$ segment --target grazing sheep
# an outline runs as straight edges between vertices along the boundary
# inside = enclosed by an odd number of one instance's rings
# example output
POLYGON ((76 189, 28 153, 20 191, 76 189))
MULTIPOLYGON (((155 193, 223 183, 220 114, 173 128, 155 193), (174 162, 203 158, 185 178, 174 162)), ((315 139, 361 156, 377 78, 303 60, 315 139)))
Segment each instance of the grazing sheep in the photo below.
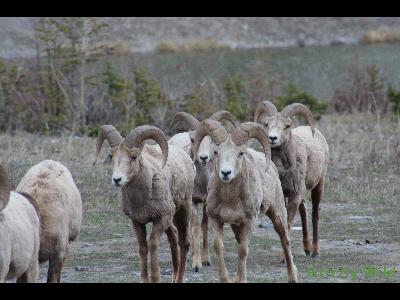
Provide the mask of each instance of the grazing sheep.
POLYGON ((47 282, 52 283, 60 282, 61 274, 65 260, 69 250, 71 242, 75 241, 79 234, 82 216, 82 205, 81 196, 69 170, 65 166, 58 162, 50 160, 45 160, 30 168, 17 186, 16 191, 32 196, 36 200, 39 210, 41 227, 40 240, 39 263, 49 261, 49 265, 47 278, 47 282))
POLYGON ((283 194, 277 170, 270 160, 270 145, 262 126, 254 122, 243 123, 229 134, 225 130, 220 123, 213 120, 204 120, 196 131, 193 153, 196 153, 203 138, 208 134, 217 146, 212 177, 209 183, 209 188, 207 200, 207 214, 214 233, 214 245, 218 260, 219 273, 221 282, 229 282, 229 276, 224 262, 223 249, 223 229, 224 223, 230 224, 239 245, 238 250, 239 261, 236 282, 247 282, 246 265, 250 235, 254 228, 259 213, 266 214, 271 220, 280 239, 287 262, 288 282, 297 282, 297 270, 292 257, 287 225, 287 218, 283 194), (256 138, 263 147, 265 157, 261 161, 260 156, 250 154, 245 144, 250 138, 256 138))
MULTIPOLYGON (((215 146, 210 137, 206 136, 203 140, 199 147, 198 154, 194 156, 192 149, 196 129, 200 123, 195 117, 185 112, 177 112, 174 117, 171 128, 179 122, 181 122, 189 132, 179 133, 170 138, 168 144, 180 147, 193 158, 196 168, 196 174, 192 199, 192 222, 191 220, 193 253, 192 262, 192 269, 198 272, 202 265, 210 265, 210 261, 208 241, 208 220, 206 212, 207 186, 212 174, 212 162, 215 146), (203 233, 203 248, 200 256, 200 224, 198 214, 198 205, 203 203, 203 212, 201 224, 201 228, 203 233)), ((227 120, 236 126, 232 116, 228 111, 218 111, 208 118, 218 121, 227 120)))
POLYGON ((284 194, 287 198, 288 224, 290 229, 292 227, 295 215, 298 209, 301 217, 303 233, 303 244, 306 255, 309 255, 311 251, 312 258, 320 255, 319 239, 319 205, 323 195, 324 189, 324 179, 326 174, 329 157, 329 148, 325 138, 319 130, 315 129, 314 120, 311 111, 305 106, 299 103, 295 103, 287 106, 279 113, 274 105, 268 101, 264 101, 257 106, 254 120, 262 124, 266 130, 268 136, 270 140, 272 149, 272 160, 278 168, 284 194), (306 203, 304 197, 305 190, 311 190, 312 208, 313 240, 311 245, 308 233, 306 203), (296 115, 303 115, 311 126, 302 126, 292 129, 292 117, 296 115))
POLYGON ((150 251, 151 271, 151 282, 160 282, 160 271, 156 255, 161 236, 164 232, 167 234, 171 249, 173 266, 173 281, 184 282, 187 254, 189 247, 188 230, 191 214, 191 199, 196 171, 194 165, 189 156, 179 147, 169 146, 163 132, 156 127, 146 125, 137 127, 123 139, 115 127, 110 125, 103 125, 100 129, 97 141, 96 154, 96 162, 103 143, 106 139, 111 147, 113 166, 112 184, 122 188, 122 205, 124 213, 131 219, 138 240, 141 265, 141 282, 148 282, 147 255, 150 251), (148 243, 146 239, 146 223, 154 223, 148 243), (154 139, 159 145, 147 145, 143 142, 148 139, 154 139), (179 237, 177 243, 176 231, 179 237))
POLYGON ((39 217, 35 208, 34 200, 18 193, 10 191, 10 185, 8 177, 4 168, 0 165, 0 283, 12 279, 17 278, 17 282, 37 282, 39 271, 38 255, 40 244, 40 238, 39 234, 40 228, 39 217))

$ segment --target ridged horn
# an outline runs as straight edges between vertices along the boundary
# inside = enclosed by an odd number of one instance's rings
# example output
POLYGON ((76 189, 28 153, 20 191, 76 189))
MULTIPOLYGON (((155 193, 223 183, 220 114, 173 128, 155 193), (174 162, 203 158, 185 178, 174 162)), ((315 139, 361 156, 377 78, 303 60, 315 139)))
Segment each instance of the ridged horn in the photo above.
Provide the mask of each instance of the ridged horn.
POLYGON ((192 152, 194 157, 196 157, 199 147, 201 143, 205 136, 209 135, 215 144, 219 145, 220 144, 228 138, 228 134, 226 130, 221 124, 221 123, 212 119, 207 119, 203 121, 202 121, 197 129, 196 128, 194 143, 192 152))
POLYGON ((154 126, 147 125, 143 125, 137 127, 129 133, 126 137, 124 141, 124 145, 128 148, 136 147, 140 147, 141 143, 148 139, 152 139, 156 141, 159 145, 162 151, 163 159, 162 168, 164 168, 168 158, 168 143, 165 135, 162 130, 154 126))
POLYGON ((221 120, 226 120, 230 122, 235 128, 237 127, 233 116, 227 111, 223 110, 215 112, 211 117, 210 115, 209 119, 215 120, 219 122, 223 121, 221 120))
POLYGON ((11 187, 8 175, 6 171, 3 166, 0 165, 0 211, 4 209, 7 205, 9 201, 10 195, 10 191, 11 187))
POLYGON ((287 106, 281 111, 281 115, 285 117, 291 118, 296 115, 301 115, 306 118, 307 121, 311 128, 312 134, 314 138, 315 130, 315 123, 314 118, 312 113, 308 107, 300 103, 294 103, 287 106))
POLYGON ((239 146, 243 145, 251 138, 256 138, 260 143, 262 145, 266 160, 266 172, 268 169, 270 164, 271 156, 271 148, 269 140, 263 128, 259 123, 253 122, 247 122, 243 123, 231 133, 231 138, 234 143, 239 146))
POLYGON ((262 115, 266 114, 267 116, 271 116, 277 113, 278 112, 277 109, 273 103, 269 101, 262 101, 257 105, 254 118, 254 122, 259 122, 262 115))
POLYGON ((121 143, 122 139, 121 135, 115 127, 111 125, 104 125, 100 127, 96 144, 96 157, 94 163, 93 161, 93 165, 95 165, 103 143, 106 138, 111 148, 117 146, 121 143))
POLYGON ((174 116, 171 124, 169 129, 172 130, 177 123, 182 122, 184 125, 186 130, 194 130, 199 126, 200 122, 200 121, 195 118, 194 116, 188 113, 184 112, 177 112, 174 116))

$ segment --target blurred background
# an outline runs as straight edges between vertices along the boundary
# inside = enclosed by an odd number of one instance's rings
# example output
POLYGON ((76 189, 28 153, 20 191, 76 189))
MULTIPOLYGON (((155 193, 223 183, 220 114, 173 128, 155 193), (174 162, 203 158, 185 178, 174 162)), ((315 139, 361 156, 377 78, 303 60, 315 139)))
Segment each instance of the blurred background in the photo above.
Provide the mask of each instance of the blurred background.
POLYGON ((257 102, 268 99, 280 107, 293 102, 302 102, 311 107, 317 118, 326 113, 376 112, 385 114, 391 111, 399 115, 400 91, 399 75, 400 69, 400 18, 371 17, 335 18, 310 17, 228 18, 207 17, 101 18, 91 17, 21 18, 3 17, 0 21, 0 131, 19 130, 49 134, 58 134, 65 131, 80 135, 96 135, 99 125, 111 123, 126 131, 138 125, 151 123, 166 130, 174 111, 185 110, 202 119, 218 109, 227 108, 240 120, 251 119, 257 102))

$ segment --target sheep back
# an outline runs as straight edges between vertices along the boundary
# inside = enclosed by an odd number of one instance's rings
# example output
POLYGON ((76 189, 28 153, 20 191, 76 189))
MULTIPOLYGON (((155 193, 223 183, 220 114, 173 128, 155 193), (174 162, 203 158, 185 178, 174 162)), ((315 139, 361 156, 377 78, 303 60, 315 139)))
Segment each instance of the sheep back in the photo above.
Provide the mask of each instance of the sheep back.
POLYGON ((79 234, 82 215, 82 203, 80 194, 70 172, 65 166, 58 162, 50 160, 46 160, 32 167, 24 176, 17 187, 16 191, 26 193, 32 196, 36 201, 39 207, 41 222, 41 240, 39 258, 40 262, 48 261, 49 257, 65 250, 69 242, 75 240, 79 234))

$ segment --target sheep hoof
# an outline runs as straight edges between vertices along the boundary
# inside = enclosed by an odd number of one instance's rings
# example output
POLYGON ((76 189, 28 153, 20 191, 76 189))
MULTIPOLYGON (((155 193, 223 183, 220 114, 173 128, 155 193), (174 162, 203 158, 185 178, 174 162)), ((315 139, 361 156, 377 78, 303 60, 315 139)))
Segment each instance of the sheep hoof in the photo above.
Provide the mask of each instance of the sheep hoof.
POLYGON ((315 258, 319 258, 320 256, 319 252, 315 251, 312 251, 311 256, 311 257, 315 258))
POLYGON ((195 266, 193 270, 196 272, 199 272, 199 267, 197 266, 195 266))
POLYGON ((210 262, 209 261, 205 261, 201 263, 203 264, 201 265, 206 266, 210 266, 210 262))
POLYGON ((310 256, 311 252, 310 250, 304 250, 306 255, 306 256, 310 256))

